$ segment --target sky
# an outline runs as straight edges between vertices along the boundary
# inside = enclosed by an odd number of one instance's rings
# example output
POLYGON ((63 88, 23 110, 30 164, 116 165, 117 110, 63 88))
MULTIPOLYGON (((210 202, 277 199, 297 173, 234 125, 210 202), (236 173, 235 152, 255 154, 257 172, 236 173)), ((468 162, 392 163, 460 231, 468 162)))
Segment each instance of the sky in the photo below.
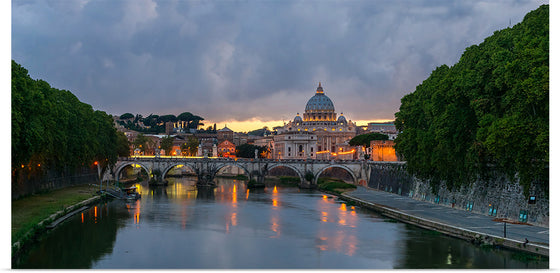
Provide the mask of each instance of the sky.
POLYGON ((55 88, 69 90, 82 101, 110 114, 119 115, 129 112, 146 116, 152 113, 160 115, 188 112, 204 117, 206 127, 216 122, 219 129, 225 125, 239 132, 280 125, 303 113, 307 100, 313 96, 319 81, 338 112, 362 126, 371 121, 392 120, 399 107, 402 96, 412 92, 438 65, 455 65, 466 47, 480 43, 494 32, 519 23, 528 12, 550 1, 534 0, 502 1, 498 0, 478 1, 427 0, 393 1, 360 0, 282 1, 277 0, 239 1, 133 0, 129 1, 93 0, 34 1, 19 0, 11 2, 11 58, 26 68, 32 78, 45 80, 55 88))

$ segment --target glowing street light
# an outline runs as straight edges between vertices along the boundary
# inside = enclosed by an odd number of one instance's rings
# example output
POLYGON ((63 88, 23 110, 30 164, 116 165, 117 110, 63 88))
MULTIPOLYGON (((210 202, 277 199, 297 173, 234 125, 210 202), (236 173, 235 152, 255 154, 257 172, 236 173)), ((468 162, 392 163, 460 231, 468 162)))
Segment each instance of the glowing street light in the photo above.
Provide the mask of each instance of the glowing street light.
POLYGON ((100 191, 102 188, 102 183, 100 175, 100 166, 97 160, 96 162, 95 160, 94 165, 98 166, 97 167, 98 173, 98 178, 100 181, 100 191))

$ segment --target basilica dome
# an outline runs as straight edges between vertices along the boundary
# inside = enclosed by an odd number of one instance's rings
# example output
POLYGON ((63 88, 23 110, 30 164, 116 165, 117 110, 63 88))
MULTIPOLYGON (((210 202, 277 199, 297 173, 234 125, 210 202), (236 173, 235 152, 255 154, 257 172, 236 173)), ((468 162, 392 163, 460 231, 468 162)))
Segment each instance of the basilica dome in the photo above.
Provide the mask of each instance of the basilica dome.
POLYGON ((347 124, 347 120, 346 119, 341 112, 341 115, 338 117, 337 122, 339 125, 343 125, 347 124))
POLYGON ((299 114, 298 112, 297 115, 294 119, 294 122, 297 123, 302 123, 303 121, 300 115, 299 114))
POLYGON ((315 94, 315 95, 309 99, 306 105, 305 111, 303 115, 303 119, 304 123, 309 124, 313 123, 317 125, 318 123, 325 125, 328 123, 333 125, 336 124, 336 115, 334 105, 330 98, 325 95, 322 87, 320 81, 315 94))
POLYGON ((305 112, 333 112, 335 111, 333 102, 332 102, 330 98, 324 94, 323 89, 320 84, 320 82, 316 92, 316 94, 311 98, 310 98, 306 105, 305 112))

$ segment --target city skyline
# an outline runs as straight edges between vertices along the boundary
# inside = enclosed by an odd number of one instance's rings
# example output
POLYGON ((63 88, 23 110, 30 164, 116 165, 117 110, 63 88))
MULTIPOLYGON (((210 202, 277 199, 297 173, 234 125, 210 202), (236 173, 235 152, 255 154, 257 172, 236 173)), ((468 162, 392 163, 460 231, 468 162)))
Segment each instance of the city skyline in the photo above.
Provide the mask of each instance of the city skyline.
POLYGON ((439 65, 455 65, 465 48, 480 43, 495 31, 518 24, 528 12, 550 1, 478 1, 474 2, 394 1, 342 1, 222 2, 172 1, 156 2, 146 0, 126 2, 62 1, 40 1, 12 2, 12 59, 27 68, 32 78, 43 79, 56 88, 69 90, 82 101, 110 114, 119 115, 128 112, 136 114, 178 114, 187 111, 205 118, 205 127, 216 124, 219 129, 226 125, 235 131, 249 131, 267 126, 272 128, 290 120, 298 113, 302 113, 306 102, 313 94, 318 82, 322 82, 326 94, 336 102, 335 109, 360 125, 373 121, 392 120, 400 105, 400 97, 411 92, 439 65))

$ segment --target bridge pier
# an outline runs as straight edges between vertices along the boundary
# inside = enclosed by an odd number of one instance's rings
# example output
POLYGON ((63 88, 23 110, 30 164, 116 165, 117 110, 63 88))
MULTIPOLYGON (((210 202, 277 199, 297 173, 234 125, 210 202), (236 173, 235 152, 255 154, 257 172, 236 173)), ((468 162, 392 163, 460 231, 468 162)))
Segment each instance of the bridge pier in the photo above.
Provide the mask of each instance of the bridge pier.
POLYGON ((316 184, 311 183, 311 182, 306 180, 302 180, 298 186, 300 187, 298 188, 307 189, 312 189, 316 188, 316 184))
POLYGON ((214 175, 210 173, 205 172, 201 172, 201 173, 197 175, 197 185, 196 183, 197 188, 211 188, 216 187, 216 184, 214 180, 214 175))

